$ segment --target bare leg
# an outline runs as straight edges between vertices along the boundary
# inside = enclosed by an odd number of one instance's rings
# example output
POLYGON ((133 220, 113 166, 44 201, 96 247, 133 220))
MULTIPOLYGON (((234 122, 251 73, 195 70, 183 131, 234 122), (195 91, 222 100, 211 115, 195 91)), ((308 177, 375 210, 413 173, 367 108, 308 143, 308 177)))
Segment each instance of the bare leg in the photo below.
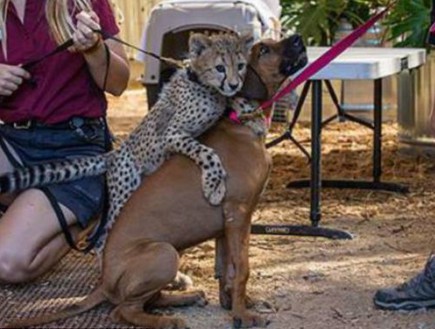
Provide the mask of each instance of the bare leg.
MULTIPOLYGON (((0 281, 15 283, 23 282, 31 280, 39 276, 48 270, 64 256, 69 250, 68 246, 63 236, 56 215, 44 193, 35 189, 30 189, 20 194, 10 206, 0 220, 0 281)), ((64 213, 67 223, 71 226, 73 234, 77 235, 79 229, 74 226, 76 219, 73 213, 65 207, 61 206, 61 208, 64 213)))
MULTIPOLYGON (((61 229, 56 215, 46 196, 40 190, 31 189, 18 194, 0 195, 0 203, 10 206, 0 219, 0 282, 18 283, 34 279, 53 267, 69 250, 61 229)), ((77 236, 80 230, 76 224, 75 215, 67 208, 60 205, 73 236, 77 236)), ((5 154, 2 148, 0 148, 0 174, 11 172, 14 168, 5 154)), ((13 149, 5 142, 9 151, 16 160, 21 163, 20 159, 13 149)))

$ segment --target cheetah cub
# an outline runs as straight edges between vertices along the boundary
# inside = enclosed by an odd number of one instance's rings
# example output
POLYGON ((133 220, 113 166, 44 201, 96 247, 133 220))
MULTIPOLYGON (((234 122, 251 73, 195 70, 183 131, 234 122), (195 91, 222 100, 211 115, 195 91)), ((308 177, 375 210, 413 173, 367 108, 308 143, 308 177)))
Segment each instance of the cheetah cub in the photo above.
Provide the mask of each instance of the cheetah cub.
MULTIPOLYGON (((225 194, 225 179, 226 173, 218 156, 213 149, 199 143, 195 138, 214 125, 226 109, 227 97, 233 96, 241 89, 246 71, 249 52, 254 39, 247 35, 239 37, 233 34, 220 34, 209 36, 197 33, 189 38, 189 67, 178 70, 163 88, 156 103, 138 126, 117 149, 103 155, 66 160, 53 163, 47 163, 19 169, 0 177, 0 193, 11 192, 15 190, 67 181, 106 173, 109 200, 107 212, 107 227, 105 235, 126 202, 133 192, 140 184, 142 177, 149 175, 159 168, 171 154, 180 153, 192 159, 202 170, 202 186, 204 195, 212 205, 220 204, 225 194)), ((97 248, 101 246, 105 237, 102 237, 97 248)))

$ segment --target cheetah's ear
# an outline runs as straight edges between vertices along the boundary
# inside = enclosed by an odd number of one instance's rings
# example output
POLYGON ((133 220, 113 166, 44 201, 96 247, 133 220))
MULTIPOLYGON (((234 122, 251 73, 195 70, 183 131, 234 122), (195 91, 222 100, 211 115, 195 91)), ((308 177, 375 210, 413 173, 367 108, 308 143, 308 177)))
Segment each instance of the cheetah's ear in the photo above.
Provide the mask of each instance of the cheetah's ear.
POLYGON ((211 45, 211 41, 209 37, 203 34, 199 33, 195 33, 190 36, 189 41, 189 52, 191 57, 196 57, 200 56, 204 49, 205 49, 211 45))

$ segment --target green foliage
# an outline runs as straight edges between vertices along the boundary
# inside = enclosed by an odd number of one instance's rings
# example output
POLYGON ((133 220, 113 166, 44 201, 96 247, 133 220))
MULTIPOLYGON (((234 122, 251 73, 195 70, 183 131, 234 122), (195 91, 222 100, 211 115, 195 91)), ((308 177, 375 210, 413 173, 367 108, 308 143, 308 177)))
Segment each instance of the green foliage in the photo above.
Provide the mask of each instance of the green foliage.
POLYGON ((344 9, 345 4, 345 0, 320 0, 318 1, 282 1, 283 11, 284 14, 282 20, 283 26, 288 27, 294 27, 302 36, 305 42, 310 45, 323 45, 330 44, 332 39, 334 30, 336 27, 337 23, 336 19, 344 9))
MULTIPOLYGON (((341 18, 345 18, 355 27, 367 20, 376 9, 387 5, 388 0, 280 0, 283 8, 282 24, 286 28, 295 30, 302 35, 305 42, 309 45, 318 45, 323 46, 332 44, 334 36, 341 18)), ((431 0, 399 0, 383 23, 387 33, 386 38, 394 43, 393 45, 402 47, 406 46, 411 47, 424 47, 430 22, 430 12, 431 0)))
POLYGON ((305 42, 310 45, 331 45, 334 35, 339 23, 340 18, 346 18, 349 22, 355 26, 360 24, 369 17, 370 10, 379 6, 384 5, 387 1, 377 0, 379 1, 367 0, 309 0, 282 0, 281 3, 283 10, 282 23, 284 27, 297 30, 302 36, 305 42))
POLYGON ((428 30, 430 26, 430 16, 431 0, 401 0, 396 5, 383 24, 389 28, 388 39, 392 41, 396 47, 424 47, 426 42, 428 30))

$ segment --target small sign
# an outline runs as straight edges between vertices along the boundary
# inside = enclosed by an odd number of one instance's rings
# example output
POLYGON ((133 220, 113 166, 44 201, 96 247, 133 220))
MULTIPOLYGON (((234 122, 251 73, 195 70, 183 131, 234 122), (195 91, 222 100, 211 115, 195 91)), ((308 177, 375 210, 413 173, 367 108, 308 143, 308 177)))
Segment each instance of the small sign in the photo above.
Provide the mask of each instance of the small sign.
POLYGON ((409 65, 408 67, 408 59, 409 58, 405 57, 401 59, 401 70, 405 70, 408 69, 409 65))

